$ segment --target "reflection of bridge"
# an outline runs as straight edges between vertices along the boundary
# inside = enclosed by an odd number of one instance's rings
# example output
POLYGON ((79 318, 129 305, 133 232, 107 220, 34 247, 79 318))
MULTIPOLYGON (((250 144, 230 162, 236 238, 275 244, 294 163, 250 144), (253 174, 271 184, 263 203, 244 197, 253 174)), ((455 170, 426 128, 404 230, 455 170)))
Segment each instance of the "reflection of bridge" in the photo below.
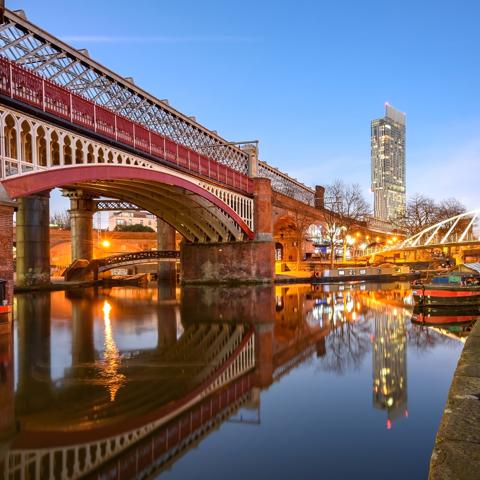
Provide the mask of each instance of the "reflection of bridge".
POLYGON ((469 248, 480 246, 480 232, 477 224, 480 213, 480 208, 472 211, 466 212, 441 221, 420 231, 414 235, 395 245, 391 245, 383 247, 364 250, 363 255, 369 257, 393 255, 403 253, 406 259, 409 253, 424 250, 440 250, 448 256, 456 256, 461 261, 463 252, 469 248))
POLYGON ((72 404, 66 396, 70 387, 90 381, 88 377, 82 380, 82 372, 89 368, 80 366, 70 372, 73 376, 56 394, 56 400, 69 406, 65 410, 54 403, 48 411, 28 416, 22 423, 22 431, 15 437, 2 466, 7 478, 22 477, 30 472, 34 478, 81 478, 156 431, 148 443, 158 456, 154 464, 159 465, 185 446, 185 442, 199 437, 208 424, 223 416, 244 401, 251 387, 251 378, 247 373, 255 367, 254 332, 242 325, 197 325, 188 328, 178 342, 158 353, 146 353, 126 361, 122 368, 130 370, 127 383, 122 377, 120 364, 112 364, 108 384, 110 392, 107 399, 97 390, 72 404), (175 417, 188 410, 188 414, 172 422, 175 417), (198 408, 189 410, 198 403, 198 408))
POLYGON ((145 251, 137 252, 115 255, 99 259, 93 261, 98 268, 99 273, 112 269, 126 266, 163 261, 167 261, 174 262, 179 260, 180 256, 180 252, 174 250, 170 251, 162 251, 155 250, 151 251, 145 251))

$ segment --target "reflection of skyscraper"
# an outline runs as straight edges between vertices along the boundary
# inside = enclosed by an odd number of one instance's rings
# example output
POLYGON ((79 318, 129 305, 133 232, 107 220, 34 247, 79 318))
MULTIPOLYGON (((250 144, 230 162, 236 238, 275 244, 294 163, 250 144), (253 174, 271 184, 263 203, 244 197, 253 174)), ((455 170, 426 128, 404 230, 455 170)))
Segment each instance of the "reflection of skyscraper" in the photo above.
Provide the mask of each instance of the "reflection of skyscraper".
POLYGON ((395 218, 404 213, 405 209, 405 115, 387 104, 385 117, 371 121, 371 166, 372 188, 374 195, 374 216, 379 219, 387 221, 395 218))
POLYGON ((402 415, 407 413, 407 381, 406 358, 406 337, 405 316, 390 307, 386 307, 386 314, 377 313, 375 320, 375 335, 373 349, 373 404, 375 408, 388 411, 387 428, 391 427, 391 421, 402 415))

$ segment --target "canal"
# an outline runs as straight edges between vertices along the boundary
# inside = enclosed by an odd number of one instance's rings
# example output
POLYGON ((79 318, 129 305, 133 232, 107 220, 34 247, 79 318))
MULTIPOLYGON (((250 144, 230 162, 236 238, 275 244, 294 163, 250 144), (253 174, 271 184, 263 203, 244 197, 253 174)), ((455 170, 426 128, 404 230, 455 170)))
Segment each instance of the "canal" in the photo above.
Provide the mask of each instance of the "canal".
POLYGON ((316 288, 306 285, 246 287, 125 288, 93 289, 16 295, 13 335, 0 337, 1 375, 0 469, 4 478, 88 478, 237 479, 312 479, 317 478, 426 479, 435 436, 464 338, 457 332, 413 324, 408 284, 383 285, 325 286, 316 288))

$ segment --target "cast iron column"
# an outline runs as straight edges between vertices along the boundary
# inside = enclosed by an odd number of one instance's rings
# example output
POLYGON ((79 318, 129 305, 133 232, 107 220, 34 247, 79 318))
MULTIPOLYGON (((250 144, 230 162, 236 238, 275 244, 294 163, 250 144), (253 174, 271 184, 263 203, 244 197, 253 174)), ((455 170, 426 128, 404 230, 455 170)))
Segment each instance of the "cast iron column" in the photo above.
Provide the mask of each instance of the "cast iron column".
POLYGON ((49 216, 49 192, 41 193, 20 198, 17 201, 18 207, 16 219, 16 283, 20 286, 26 286, 46 284, 50 283, 50 261, 49 216))

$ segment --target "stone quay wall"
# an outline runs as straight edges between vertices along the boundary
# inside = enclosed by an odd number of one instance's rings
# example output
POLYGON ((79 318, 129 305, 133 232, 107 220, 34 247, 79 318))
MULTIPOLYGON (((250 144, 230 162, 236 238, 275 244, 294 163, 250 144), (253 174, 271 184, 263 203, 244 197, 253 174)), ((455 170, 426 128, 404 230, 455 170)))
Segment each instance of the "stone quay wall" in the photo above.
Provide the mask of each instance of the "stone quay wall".
POLYGON ((447 402, 437 435, 433 452, 431 458, 429 480, 478 480, 480 476, 480 321, 477 321, 469 335, 458 363, 449 392, 447 402))

